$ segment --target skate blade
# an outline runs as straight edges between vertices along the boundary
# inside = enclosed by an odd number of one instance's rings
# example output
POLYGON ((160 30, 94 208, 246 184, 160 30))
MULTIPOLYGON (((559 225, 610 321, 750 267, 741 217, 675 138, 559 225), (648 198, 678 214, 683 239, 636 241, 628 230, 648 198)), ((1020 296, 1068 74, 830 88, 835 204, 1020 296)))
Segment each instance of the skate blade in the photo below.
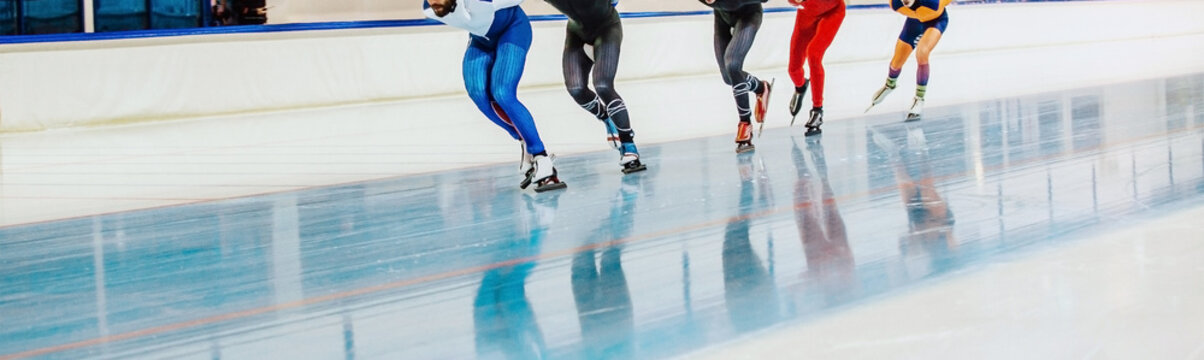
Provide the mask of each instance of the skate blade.
POLYGON ((764 122, 760 122, 758 126, 757 137, 761 137, 762 131, 763 133, 764 122))
POLYGON ((877 105, 875 104, 873 104, 871 105, 865 109, 864 113, 868 113, 868 111, 869 111, 877 105))
POLYGON ((904 121, 905 122, 913 122, 918 121, 922 119, 922 116, 919 114, 908 114, 904 121))
POLYGON ((639 165, 631 167, 625 167, 621 170, 623 174, 629 174, 643 171, 647 169, 646 165, 642 164, 639 165))
POLYGON ((816 128, 812 129, 808 129, 805 133, 805 137, 808 137, 822 134, 822 129, 816 128))
POLYGON ((795 123, 797 118, 797 114, 794 114, 791 121, 790 126, 793 126, 795 123))
POLYGON ((567 183, 561 182, 552 183, 543 185, 535 187, 535 192, 540 193, 567 188, 567 183))
POLYGON ((755 150, 755 146, 751 145, 750 145, 746 147, 737 147, 736 152, 736 153, 740 154, 741 153, 746 153, 751 152, 755 150))

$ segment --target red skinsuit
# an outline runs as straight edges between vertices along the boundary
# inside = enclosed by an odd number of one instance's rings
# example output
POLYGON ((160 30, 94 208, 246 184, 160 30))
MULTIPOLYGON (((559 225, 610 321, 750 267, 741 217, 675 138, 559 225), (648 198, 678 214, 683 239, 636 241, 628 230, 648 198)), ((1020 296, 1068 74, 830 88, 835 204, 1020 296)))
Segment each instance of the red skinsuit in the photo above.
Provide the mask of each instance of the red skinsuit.
POLYGON ((845 4, 843 0, 805 0, 801 1, 789 0, 792 5, 804 7, 797 11, 795 29, 792 37, 788 70, 795 87, 802 86, 806 78, 803 66, 805 61, 810 66, 810 85, 814 107, 823 107, 823 95, 825 74, 822 62, 825 52, 831 44, 845 17, 845 4))

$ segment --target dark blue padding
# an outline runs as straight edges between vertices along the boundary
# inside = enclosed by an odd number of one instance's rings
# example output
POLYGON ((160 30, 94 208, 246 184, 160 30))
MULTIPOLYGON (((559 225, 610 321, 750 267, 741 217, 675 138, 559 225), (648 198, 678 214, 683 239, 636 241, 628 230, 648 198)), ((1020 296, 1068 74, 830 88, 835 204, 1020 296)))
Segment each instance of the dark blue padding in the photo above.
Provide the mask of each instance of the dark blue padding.
MULTIPOLYGON (((194 28, 141 30, 99 33, 74 33, 35 35, 18 35, 0 36, 0 45, 8 44, 133 39, 160 37, 214 35, 219 34, 267 33, 280 32, 356 29, 442 25, 438 21, 427 19, 407 19, 401 20, 352 21, 261 25, 248 25, 194 28)), ((712 10, 665 12, 640 12, 622 13, 620 17, 629 19, 642 18, 689 16, 710 15, 712 10)), ((956 3, 960 5, 1010 3, 1060 2, 1081 1, 1119 1, 1117 0, 963 0, 956 3)), ((529 17, 531 21, 562 21, 567 19, 562 15, 537 15, 529 17)), ((889 4, 853 5, 847 7, 851 10, 880 9, 890 9, 889 4)), ((773 7, 763 10, 768 13, 794 12, 794 7, 773 7)))

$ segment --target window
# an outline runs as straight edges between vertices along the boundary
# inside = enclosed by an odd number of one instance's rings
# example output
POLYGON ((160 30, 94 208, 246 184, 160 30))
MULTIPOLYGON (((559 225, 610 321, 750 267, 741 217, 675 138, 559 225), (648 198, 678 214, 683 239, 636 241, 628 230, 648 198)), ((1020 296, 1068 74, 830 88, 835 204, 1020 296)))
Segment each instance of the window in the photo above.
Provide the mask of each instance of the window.
POLYGON ((19 0, 18 3, 21 8, 21 34, 30 34, 70 33, 83 31, 82 10, 81 0, 19 0))

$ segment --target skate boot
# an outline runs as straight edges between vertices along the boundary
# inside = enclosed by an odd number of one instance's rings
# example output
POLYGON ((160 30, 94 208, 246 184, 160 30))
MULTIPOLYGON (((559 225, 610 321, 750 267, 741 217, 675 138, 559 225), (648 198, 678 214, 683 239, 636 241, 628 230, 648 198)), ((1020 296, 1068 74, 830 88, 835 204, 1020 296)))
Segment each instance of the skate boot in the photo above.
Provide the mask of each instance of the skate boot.
POLYGON ((790 113, 792 116, 791 127, 795 123, 797 116, 803 107, 804 97, 809 85, 809 79, 805 79, 804 84, 800 87, 796 88, 796 92, 792 96, 789 106, 790 113))
POLYGON ((758 136, 760 135, 763 129, 765 118, 767 114, 771 92, 774 82, 774 78, 769 81, 761 80, 763 91, 759 94, 756 95, 756 104, 754 114, 755 121, 759 124, 758 131, 758 136))
POLYGON ((533 157, 534 161, 533 174, 531 177, 531 184, 535 184, 535 192, 542 192, 566 188, 567 184, 559 180, 557 171, 554 166, 552 157, 544 155, 537 155, 533 157))
POLYGON ((620 140, 618 131, 616 126, 610 117, 604 118, 606 119, 601 120, 606 128, 607 136, 607 140, 610 144, 613 149, 621 149, 620 144, 620 140))
POLYGON ((925 101, 923 97, 914 97, 913 103, 905 120, 905 122, 909 122, 921 120, 924 105, 925 101))
POLYGON ((622 167, 622 171, 624 174, 628 174, 641 171, 646 170, 646 166, 639 160, 639 154, 636 146, 632 143, 622 143, 620 147, 621 156, 620 163, 622 167))
POLYGON ((520 184, 520 188, 525 188, 529 186, 532 181, 532 176, 534 172, 534 164, 532 155, 526 151, 525 141, 520 141, 521 155, 520 160, 519 173, 523 175, 524 179, 520 184))
POLYGON ((806 124, 807 131, 805 132, 805 136, 810 136, 817 135, 822 133, 821 126, 823 123, 823 112, 822 108, 813 108, 810 112, 810 116, 808 121, 806 124))
POLYGON ((887 96, 895 89, 895 86, 889 85, 891 84, 886 84, 876 92, 872 100, 872 104, 864 111, 867 112, 875 106, 879 104, 884 101, 887 96))
POLYGON ((751 123, 745 122, 739 122, 736 139, 736 145, 737 143, 736 152, 739 153, 746 153, 755 150, 755 146, 751 143, 752 135, 751 123))

